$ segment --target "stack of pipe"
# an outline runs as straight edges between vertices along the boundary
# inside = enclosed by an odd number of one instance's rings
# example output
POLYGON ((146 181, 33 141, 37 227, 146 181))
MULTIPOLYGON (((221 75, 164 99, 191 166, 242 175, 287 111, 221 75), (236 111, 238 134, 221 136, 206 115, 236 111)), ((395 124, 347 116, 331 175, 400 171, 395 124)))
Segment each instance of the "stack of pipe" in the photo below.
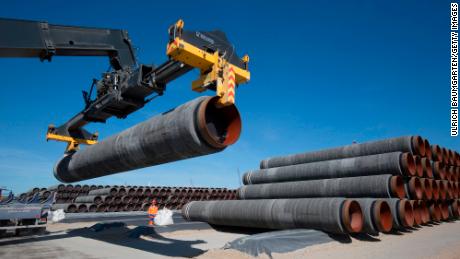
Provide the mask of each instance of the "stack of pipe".
POLYGON ((182 212, 185 219, 204 221, 211 224, 261 228, 287 228, 304 227, 339 233, 364 232, 373 234, 422 225, 435 221, 459 219, 460 209, 458 181, 460 174, 460 156, 457 152, 435 145, 431 146, 428 141, 419 136, 408 136, 339 147, 330 149, 271 158, 261 161, 260 169, 247 172, 243 177, 244 186, 237 190, 239 201, 192 202, 183 207, 182 212), (345 206, 355 203, 355 209, 344 211, 345 206))
POLYGON ((180 209, 184 205, 190 201, 211 200, 225 200, 236 199, 236 190, 232 190, 224 188, 186 187, 180 187, 158 186, 154 187, 148 186, 86 185, 67 185, 62 184, 46 188, 34 188, 28 192, 20 195, 25 199, 32 197, 38 192, 41 200, 46 198, 52 191, 56 192, 56 200, 53 209, 62 209, 66 212, 71 213, 99 212, 138 211, 146 211, 154 198, 157 202, 159 208, 180 209))

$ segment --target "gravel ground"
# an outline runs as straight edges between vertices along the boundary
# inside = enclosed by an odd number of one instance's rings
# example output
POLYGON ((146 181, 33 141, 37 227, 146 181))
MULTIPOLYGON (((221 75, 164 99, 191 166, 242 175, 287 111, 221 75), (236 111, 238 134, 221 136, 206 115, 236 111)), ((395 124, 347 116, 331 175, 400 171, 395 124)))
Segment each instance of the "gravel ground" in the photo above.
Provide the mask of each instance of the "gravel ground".
MULTIPOLYGON (((86 228, 97 222, 88 222, 59 223, 48 226, 48 235, 27 237, 16 237, 0 239, 0 258, 134 258, 138 259, 145 258, 197 257, 201 259, 210 258, 252 258, 236 250, 225 250, 221 249, 226 243, 247 235, 218 232, 209 227, 202 227, 196 228, 196 224, 203 223, 178 222, 173 228, 157 228, 158 231, 144 235, 139 238, 131 238, 127 235, 140 225, 132 225, 129 220, 126 227, 111 228, 100 232, 94 232, 86 228)), ((310 246, 297 251, 283 254, 272 254, 274 258, 328 258, 371 258, 375 259, 384 258, 460 258, 460 221, 443 223, 439 225, 429 226, 401 234, 381 234, 373 239, 369 236, 355 236, 351 238, 310 246)), ((136 230, 150 230, 149 228, 141 227, 136 230)), ((260 258, 269 258, 263 254, 260 258)))

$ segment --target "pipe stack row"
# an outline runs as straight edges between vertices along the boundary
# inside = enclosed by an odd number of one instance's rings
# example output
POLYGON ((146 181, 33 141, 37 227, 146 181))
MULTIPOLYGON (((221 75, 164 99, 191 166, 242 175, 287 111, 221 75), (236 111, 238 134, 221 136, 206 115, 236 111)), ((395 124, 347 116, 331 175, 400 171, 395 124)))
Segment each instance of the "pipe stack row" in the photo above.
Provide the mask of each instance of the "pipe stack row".
POLYGON ((183 205, 190 201, 213 200, 223 200, 236 199, 236 190, 231 190, 224 188, 183 187, 176 187, 158 186, 154 187, 144 186, 129 186, 105 185, 67 185, 61 184, 47 188, 35 188, 20 196, 27 197, 33 196, 36 193, 44 194, 52 191, 56 191, 56 200, 53 206, 53 210, 62 209, 68 213, 103 212, 136 211, 146 211, 150 205, 154 198, 160 208, 177 209, 181 209, 183 205))
POLYGON ((226 225, 244 227, 281 229, 290 228, 311 228, 336 233, 354 233, 361 232, 373 234, 412 227, 442 221, 458 219, 460 211, 458 180, 460 175, 460 156, 458 152, 430 144, 427 140, 419 136, 406 136, 323 150, 265 159, 260 162, 260 169, 246 172, 243 177, 244 186, 237 190, 238 200, 230 201, 192 202, 183 207, 182 212, 185 219, 203 221, 217 225, 226 225))

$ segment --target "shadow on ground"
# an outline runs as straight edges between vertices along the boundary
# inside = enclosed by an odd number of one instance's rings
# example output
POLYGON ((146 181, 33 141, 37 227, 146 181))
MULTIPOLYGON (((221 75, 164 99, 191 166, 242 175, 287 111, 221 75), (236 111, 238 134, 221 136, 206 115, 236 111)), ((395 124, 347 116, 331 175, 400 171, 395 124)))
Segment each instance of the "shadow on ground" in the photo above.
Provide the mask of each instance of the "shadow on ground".
POLYGON ((57 240, 65 238, 82 237, 96 240, 120 246, 123 246, 160 255, 176 257, 195 257, 207 251, 192 247, 192 245, 206 243, 202 240, 186 241, 167 238, 157 233, 154 228, 142 226, 131 229, 127 228, 124 223, 118 223, 116 224, 97 224, 89 228, 82 228, 69 231, 66 233, 32 237, 23 239, 9 240, 4 242, 0 242, 0 246, 23 244, 31 242, 35 242, 57 240))

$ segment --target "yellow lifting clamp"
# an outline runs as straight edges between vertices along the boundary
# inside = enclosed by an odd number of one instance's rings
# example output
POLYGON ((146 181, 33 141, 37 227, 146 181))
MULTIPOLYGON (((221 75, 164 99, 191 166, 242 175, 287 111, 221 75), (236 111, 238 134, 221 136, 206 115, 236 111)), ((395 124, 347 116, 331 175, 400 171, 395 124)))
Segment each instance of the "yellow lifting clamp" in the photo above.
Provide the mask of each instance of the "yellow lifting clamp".
POLYGON ((97 143, 98 133, 94 133, 90 139, 78 138, 65 135, 61 134, 58 134, 54 125, 49 125, 48 128, 46 136, 46 141, 51 140, 53 140, 63 142, 67 142, 66 153, 70 152, 74 152, 78 150, 80 144, 91 145, 95 144, 97 143))
POLYGON ((200 75, 198 79, 192 82, 192 90, 199 92, 203 92, 211 87, 215 87, 216 95, 220 97, 217 105, 224 106, 235 104, 235 87, 240 84, 245 83, 250 80, 250 73, 248 69, 249 58, 247 54, 242 58, 244 69, 231 63, 217 52, 209 52, 209 50, 203 50, 196 46, 185 41, 180 35, 184 25, 183 21, 179 19, 174 26, 174 31, 178 32, 168 44, 166 54, 172 59, 183 63, 192 67, 200 69, 200 75))

